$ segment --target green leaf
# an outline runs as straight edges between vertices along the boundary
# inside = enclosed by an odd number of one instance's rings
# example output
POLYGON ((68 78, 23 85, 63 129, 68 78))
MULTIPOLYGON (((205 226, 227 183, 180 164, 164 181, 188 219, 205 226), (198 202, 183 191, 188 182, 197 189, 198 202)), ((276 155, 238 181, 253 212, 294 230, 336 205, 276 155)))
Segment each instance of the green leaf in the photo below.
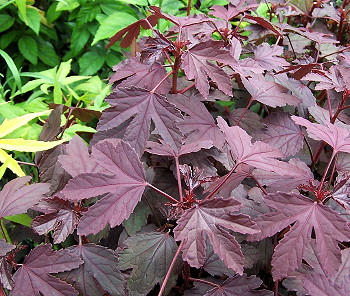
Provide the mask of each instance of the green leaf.
POLYGON ((6 161, 1 165, 0 170, 0 178, 1 180, 6 170, 10 164, 11 160, 12 159, 8 156, 6 159, 6 161))
POLYGON ((143 6, 148 6, 148 1, 146 0, 121 0, 119 1, 124 2, 128 4, 143 6))
POLYGON ((119 1, 109 0, 104 0, 100 5, 100 7, 104 14, 109 15, 110 15, 116 12, 124 12, 132 15, 136 17, 137 17, 137 13, 128 5, 120 2, 119 1))
POLYGON ((72 35, 71 43, 70 47, 73 52, 73 55, 76 56, 84 47, 88 41, 90 36, 90 33, 87 27, 88 26, 75 26, 73 30, 72 35))
POLYGON ((57 6, 58 2, 56 2, 52 4, 47 11, 46 14, 47 21, 51 23, 57 19, 59 18, 62 13, 62 12, 57 10, 57 6))
POLYGON ((33 64, 37 64, 38 58, 38 47, 37 43, 34 38, 25 35, 19 39, 18 44, 19 50, 23 56, 33 64))
POLYGON ((59 11, 68 10, 72 10, 76 8, 80 5, 78 0, 63 0, 65 1, 60 1, 57 5, 57 6, 56 10, 59 11))
POLYGON ((143 226, 147 224, 147 220, 148 216, 150 213, 150 208, 142 201, 138 203, 138 204, 127 220, 124 220, 122 224, 125 228, 127 232, 130 236, 136 234, 136 232, 140 231, 143 226))
POLYGON ((4 163, 8 162, 8 168, 15 174, 20 177, 25 176, 25 174, 17 162, 13 159, 11 155, 7 154, 5 151, 0 148, 0 162, 4 163))
POLYGON ((30 7, 27 7, 26 17, 27 19, 27 24, 38 36, 39 34, 40 26, 41 16, 38 10, 34 8, 29 6, 30 7))
POLYGON ((36 152, 41 151, 48 150, 66 141, 67 141, 67 139, 56 141, 48 142, 31 140, 19 139, 0 139, 0 149, 3 149, 13 151, 11 150, 26 152, 36 152))
POLYGON ((133 23, 137 21, 137 19, 133 16, 127 13, 123 12, 116 12, 111 15, 101 20, 99 29, 97 31, 94 39, 91 45, 92 45, 96 44, 99 40, 106 39, 112 37, 115 33, 133 23))
POLYGON ((18 14, 23 21, 27 24, 26 13, 26 0, 16 0, 16 4, 18 9, 18 14))
POLYGON ((85 24, 95 19, 97 15, 101 12, 100 7, 95 4, 91 3, 93 4, 82 6, 79 10, 77 18, 77 23, 80 25, 85 24))
POLYGON ((30 227, 31 221, 32 223, 32 218, 26 214, 22 213, 24 214, 20 214, 11 216, 8 216, 3 218, 9 221, 17 223, 25 226, 30 227))
POLYGON ((19 73, 17 68, 14 62, 10 56, 4 51, 0 49, 0 54, 5 60, 15 80, 16 84, 19 89, 21 89, 22 85, 19 73))
POLYGON ((98 70, 100 70, 104 63, 104 56, 102 56, 97 52, 91 51, 93 52, 88 52, 81 56, 79 59, 80 75, 91 75, 95 74, 98 70))
POLYGON ((12 43, 18 37, 19 33, 18 31, 9 31, 8 33, 4 34, 0 37, 0 48, 4 50, 8 47, 8 45, 12 43))
POLYGON ((39 54, 38 56, 41 61, 47 65, 54 67, 55 66, 58 64, 59 64, 60 60, 56 53, 54 48, 52 44, 49 42, 42 40, 39 41, 38 48, 39 54))
POLYGON ((66 129, 64 133, 64 137, 69 140, 70 139, 77 135, 78 132, 95 133, 96 133, 96 130, 94 128, 86 126, 81 124, 77 123, 66 129))
POLYGON ((8 29, 14 24, 14 18, 9 15, 5 14, 0 14, 0 32, 6 31, 8 29))

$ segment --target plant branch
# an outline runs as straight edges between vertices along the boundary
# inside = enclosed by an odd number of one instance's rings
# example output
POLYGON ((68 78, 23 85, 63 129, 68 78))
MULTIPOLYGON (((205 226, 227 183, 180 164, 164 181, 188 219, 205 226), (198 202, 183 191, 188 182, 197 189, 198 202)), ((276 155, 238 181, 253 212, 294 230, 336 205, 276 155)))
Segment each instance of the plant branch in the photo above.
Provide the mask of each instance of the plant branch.
POLYGON ((167 73, 165 77, 163 77, 163 78, 151 91, 151 93, 154 93, 159 86, 171 75, 173 74, 173 71, 171 71, 167 73))
POLYGON ((249 101, 247 105, 244 109, 241 115, 237 121, 237 122, 233 125, 238 126, 240 122, 243 118, 250 107, 253 101, 251 96, 251 98, 250 97, 249 101))
POLYGON ((151 184, 147 183, 147 187, 148 186, 154 190, 167 198, 173 202, 177 203, 176 204, 180 202, 168 194, 161 190, 151 184))
POLYGON ((209 195, 202 200, 203 201, 204 201, 211 198, 223 185, 235 171, 240 163, 236 163, 234 167, 231 170, 222 180, 214 189, 210 194, 207 194, 209 195))
POLYGON ((320 183, 318 189, 318 191, 322 191, 322 190, 325 180, 327 174, 331 164, 332 163, 334 158, 336 154, 335 152, 334 154, 334 150, 332 154, 332 155, 328 163, 323 175, 320 183))
POLYGON ((268 195, 268 192, 266 190, 260 183, 253 175, 249 176, 251 177, 261 190, 265 195, 268 195))
POLYGON ((0 219, 0 228, 1 234, 4 240, 8 243, 12 244, 11 240, 6 229, 4 225, 3 219, 0 219))
POLYGON ((180 245, 179 245, 177 250, 171 263, 166 275, 162 284, 160 290, 158 294, 158 296, 162 296, 163 292, 164 292, 165 288, 170 276, 176 262, 178 257, 180 254, 183 247, 184 243, 185 242, 181 241, 180 245))
POLYGON ((191 12, 192 0, 188 0, 186 11, 187 16, 189 16, 191 12))
POLYGON ((177 177, 178 188, 180 200, 180 203, 183 203, 183 194, 181 180, 181 175, 180 170, 179 159, 177 155, 175 158, 176 169, 177 177))

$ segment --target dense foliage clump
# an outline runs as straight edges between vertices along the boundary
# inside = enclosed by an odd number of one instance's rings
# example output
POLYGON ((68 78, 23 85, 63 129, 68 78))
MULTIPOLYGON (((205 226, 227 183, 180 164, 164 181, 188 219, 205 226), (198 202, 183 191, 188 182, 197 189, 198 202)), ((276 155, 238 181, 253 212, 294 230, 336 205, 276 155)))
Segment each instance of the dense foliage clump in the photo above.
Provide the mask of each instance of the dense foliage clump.
MULTIPOLYGON (((272 1, 268 2, 232 0, 224 5, 213 5, 207 14, 192 13, 201 8, 199 1, 189 2, 182 15, 173 15, 151 5, 145 17, 124 27, 112 37, 108 46, 130 47, 127 58, 113 67, 114 74, 110 77, 111 91, 104 102, 92 109, 87 106, 63 106, 62 92, 57 91, 51 114, 45 122, 40 136, 41 144, 56 140, 52 149, 35 154, 39 182, 29 185, 30 177, 23 176, 9 181, 0 193, 1 231, 1 281, 5 295, 107 295, 349 295, 350 187, 350 50, 350 2, 272 1), (84 122, 92 125, 98 120, 95 134, 64 138, 67 127, 84 122), (31 230, 15 228, 16 218, 27 212, 31 230), (66 121, 62 126, 62 113, 66 121)), ((3 141, 1 149, 13 150, 3 141)))

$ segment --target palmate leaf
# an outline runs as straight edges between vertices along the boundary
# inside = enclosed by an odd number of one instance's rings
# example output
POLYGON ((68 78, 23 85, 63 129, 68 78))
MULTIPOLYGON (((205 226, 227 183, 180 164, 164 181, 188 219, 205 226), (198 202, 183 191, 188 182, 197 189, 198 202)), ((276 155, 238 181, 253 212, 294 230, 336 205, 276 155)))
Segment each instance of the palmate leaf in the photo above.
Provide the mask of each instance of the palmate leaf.
POLYGON ((260 132, 255 135, 254 139, 262 141, 266 143, 281 150, 285 157, 296 154, 303 146, 304 136, 301 131, 299 127, 293 121, 287 113, 277 112, 276 113, 272 113, 267 117, 262 120, 262 121, 266 126, 262 133, 260 132))
POLYGON ((208 237, 215 253, 219 254, 219 258, 223 260, 226 266, 241 274, 243 273, 244 258, 239 244, 234 237, 226 230, 228 229, 238 233, 249 234, 258 233, 259 231, 254 222, 250 221, 249 216, 238 214, 232 214, 232 212, 238 211, 240 207, 240 203, 232 198, 224 199, 226 198, 217 197, 205 201, 185 211, 185 212, 177 222, 179 224, 174 228, 175 239, 184 241, 183 252, 183 259, 188 262, 191 266, 199 268, 204 264, 206 257, 206 238, 208 237))
POLYGON ((16 272, 13 279, 15 284, 13 289, 10 293, 11 296, 40 296, 39 292, 45 296, 78 296, 78 292, 71 286, 55 277, 49 274, 54 273, 62 272, 78 268, 83 262, 79 257, 69 254, 67 250, 53 251, 50 245, 40 245, 30 252, 28 256, 24 260, 23 264, 16 272))
MULTIPOLYGON (((141 295, 145 295, 158 283, 162 283, 177 250, 177 245, 173 237, 166 233, 152 232, 150 233, 138 234, 131 237, 126 240, 125 243, 127 247, 120 253, 120 261, 119 268, 123 270, 132 268, 132 271, 128 280, 128 288, 131 292, 135 292, 141 295)), ((173 270, 176 279, 177 277, 176 273, 178 272, 181 265, 181 260, 177 260, 173 270)))
POLYGON ((188 97, 184 95, 178 94, 177 95, 169 96, 169 100, 175 104, 177 108, 186 113, 189 116, 185 116, 183 121, 179 122, 178 125, 180 129, 183 133, 187 135, 186 142, 204 141, 205 140, 212 141, 215 146, 221 149, 224 143, 224 138, 213 118, 203 103, 195 96, 188 97))
POLYGON ((300 169, 285 162, 280 161, 276 159, 284 156, 280 150, 262 142, 258 141, 253 144, 251 142, 251 138, 244 130, 237 126, 229 127, 225 121, 221 117, 217 117, 218 125, 225 137, 230 149, 236 158, 237 163, 243 163, 268 171, 272 171, 282 175, 288 175, 292 176, 301 174, 300 169))
POLYGON ((42 199, 44 194, 48 192, 50 185, 46 183, 39 183, 26 186, 25 184, 31 180, 31 177, 27 176, 26 177, 22 177, 12 180, 5 185, 0 193, 0 218, 24 213, 31 207, 37 203, 42 199))
POLYGON ((209 96, 209 84, 208 77, 217 84, 219 89, 226 94, 230 96, 232 95, 232 85, 229 76, 220 67, 213 63, 209 62, 209 60, 229 64, 232 59, 228 50, 223 49, 224 44, 219 41, 213 41, 209 41, 200 43, 188 49, 182 57, 182 66, 181 66, 189 80, 195 79, 195 85, 199 92, 206 98, 209 96))
POLYGON ((339 127, 331 123, 325 122, 324 121, 325 125, 318 124, 312 123, 305 119, 297 116, 293 116, 291 117, 294 122, 307 128, 308 135, 312 138, 316 140, 323 140, 328 144, 334 149, 333 153, 344 152, 350 153, 350 135, 349 131, 341 127, 339 127))
POLYGON ((84 261, 84 264, 69 272, 66 272, 60 275, 60 278, 63 279, 74 286, 79 291, 80 295, 89 296, 100 296, 107 292, 112 296, 117 296, 124 295, 125 285, 124 277, 121 273, 117 266, 118 260, 114 252, 113 251, 101 246, 89 243, 89 244, 74 246, 67 249, 68 253, 74 256, 79 257, 84 261))
POLYGON ((309 295, 314 296, 330 296, 328 295, 337 296, 348 296, 350 291, 343 287, 339 287, 337 283, 330 280, 326 276, 319 274, 307 274, 303 279, 303 288, 307 291, 309 295))
POLYGON ((146 185, 145 177, 142 165, 134 149, 128 144, 120 140, 104 140, 92 147, 92 156, 99 165, 105 169, 106 173, 90 173, 80 174, 70 180, 63 190, 61 191, 65 198, 71 200, 80 200, 101 195, 105 195, 102 199, 92 206, 89 209, 82 217, 78 226, 78 235, 95 234, 101 230, 108 224, 113 227, 122 223, 124 219, 128 218, 140 200, 146 185))
POLYGON ((334 275, 338 269, 341 263, 341 255, 337 241, 350 241, 350 228, 346 220, 338 213, 326 206, 315 202, 307 197, 295 193, 291 194, 280 192, 274 194, 270 194, 265 197, 265 201, 268 206, 277 210, 259 217, 255 220, 258 225, 261 229, 261 233, 255 234, 250 236, 249 240, 260 240, 273 235, 294 223, 291 229, 279 243, 275 250, 272 260, 273 270, 272 268, 273 279, 278 280, 291 274, 296 268, 300 267, 307 247, 311 241, 313 229, 316 237, 316 246, 315 250, 325 271, 330 275, 334 275))
POLYGON ((266 80, 266 78, 262 75, 253 75, 252 79, 247 79, 241 76, 241 79, 244 86, 251 95, 251 101, 257 101, 266 105, 273 107, 289 105, 295 106, 302 102, 302 100, 294 96, 287 93, 288 89, 281 85, 271 81, 266 80))
MULTIPOLYGON (((273 292, 265 290, 254 290, 259 288, 262 283, 260 279, 254 276, 249 277, 245 275, 242 276, 236 275, 234 277, 230 277, 217 287, 210 289, 210 286, 206 285, 207 289, 206 293, 201 295, 208 296, 244 296, 272 296, 273 292)), ((201 283, 196 283, 195 286, 204 285, 201 283)))
POLYGON ((97 128, 98 131, 108 130, 118 126, 130 118, 134 116, 134 118, 126 129, 123 139, 129 142, 135 149, 138 154, 142 154, 150 134, 151 119, 153 122, 157 132, 163 139, 168 144, 175 150, 181 142, 182 135, 174 123, 183 120, 180 112, 163 96, 138 87, 129 87, 127 88, 118 88, 105 100, 113 106, 105 110, 101 118, 97 128))

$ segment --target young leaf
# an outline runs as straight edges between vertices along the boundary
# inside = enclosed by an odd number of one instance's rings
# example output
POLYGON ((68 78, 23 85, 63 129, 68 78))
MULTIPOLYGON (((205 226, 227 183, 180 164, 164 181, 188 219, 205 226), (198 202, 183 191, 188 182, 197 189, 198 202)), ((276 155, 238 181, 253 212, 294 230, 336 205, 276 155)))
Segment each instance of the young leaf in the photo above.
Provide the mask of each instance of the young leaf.
MULTIPOLYGON (((175 240, 167 233, 152 232, 150 233, 138 234, 131 237, 126 240, 125 243, 127 247, 120 253, 120 261, 119 268, 124 270, 132 268, 131 274, 128 280, 128 287, 131 292, 137 293, 140 295, 145 295, 158 283, 162 283, 176 252, 177 248, 175 240)), ((181 261, 177 259, 173 272, 176 278, 177 277, 176 272, 178 272, 181 265, 181 261)))
POLYGON ((25 184, 31 180, 31 177, 21 177, 13 180, 7 183, 0 192, 0 218, 25 213, 29 208, 38 203, 41 198, 43 198, 43 195, 49 191, 50 184, 44 183, 39 183, 26 186, 25 184))
POLYGON ((125 142, 118 140, 104 140, 92 147, 92 156, 99 165, 105 169, 106 173, 90 173, 80 174, 70 180, 63 190, 61 191, 65 198, 71 200, 79 200, 106 194, 103 198, 91 207, 83 216, 78 226, 78 235, 95 234, 104 228, 108 223, 113 227, 122 223, 124 219, 128 218, 140 200, 146 185, 145 177, 142 165, 135 151, 125 142))
POLYGON ((46 205, 45 207, 45 211, 50 211, 44 215, 38 216, 34 218, 31 225, 34 231, 41 235, 49 232, 53 231, 52 237, 55 244, 59 244, 65 240, 69 234, 73 233, 78 223, 78 217, 77 213, 73 210, 71 202, 65 201, 61 199, 57 198, 53 198, 45 200, 46 205))
POLYGON ((255 220, 261 229, 261 233, 252 235, 249 240, 260 240, 264 238, 269 237, 282 230, 286 227, 294 223, 291 229, 279 243, 275 250, 272 260, 273 267, 272 271, 274 279, 278 280, 291 274, 296 268, 300 267, 307 247, 311 240, 312 229, 315 231, 316 239, 316 251, 322 261, 321 262, 324 268, 329 275, 333 275, 339 268, 341 261, 341 254, 337 241, 350 241, 350 228, 346 220, 338 213, 334 211, 327 206, 320 204, 299 194, 278 192, 265 197, 265 201, 268 206, 277 210, 259 217, 255 220))
POLYGON ((228 229, 238 233, 249 234, 258 233, 259 231, 255 224, 251 221, 248 216, 240 214, 231 214, 235 211, 239 211, 240 203, 232 198, 226 199, 219 197, 207 200, 185 211, 185 212, 177 222, 177 225, 174 230, 175 239, 184 241, 183 254, 183 259, 188 262, 191 266, 199 268, 204 265, 206 254, 206 237, 208 237, 214 250, 224 262, 226 266, 241 274, 243 273, 243 255, 239 244, 234 237, 226 230, 228 229))
POLYGON ((290 117, 294 120, 294 122, 307 128, 308 135, 312 138, 316 140, 322 140, 329 144, 334 150, 333 152, 334 154, 340 152, 346 152, 350 153, 350 139, 349 135, 350 135, 349 131, 343 128, 336 126, 331 123, 325 122, 325 125, 317 124, 311 122, 303 118, 295 116, 290 117))
POLYGON ((106 291, 112 296, 116 296, 125 295, 125 285, 124 278, 117 266, 118 260, 113 251, 101 246, 89 243, 89 244, 74 246, 67 249, 67 252, 74 257, 79 257, 83 260, 84 264, 69 272, 66 272, 60 275, 61 278, 70 283, 83 295, 95 296, 104 295, 106 291))
POLYGON ((201 94, 206 98, 209 96, 209 82, 207 77, 211 78, 216 83, 221 91, 230 96, 232 95, 232 85, 229 76, 217 65, 208 61, 209 60, 220 62, 227 64, 231 61, 232 58, 227 50, 223 49, 224 44, 219 41, 206 41, 193 46, 182 56, 182 67, 188 79, 190 80, 194 79, 196 87, 201 94))
POLYGON ((68 284, 49 274, 71 270, 79 267, 83 262, 79 257, 69 254, 67 250, 53 251, 50 245, 40 245, 30 252, 25 259, 22 266, 17 270, 13 277, 15 284, 13 289, 10 293, 11 296, 28 296, 39 295, 39 292, 44 295, 61 296, 78 296, 78 292, 68 284))
POLYGON ((268 171, 272 171, 282 175, 297 175, 300 173, 298 168, 292 166, 285 162, 280 161, 275 158, 283 157, 282 152, 276 148, 272 147, 269 145, 258 141, 253 144, 251 142, 251 138, 244 130, 237 126, 229 127, 225 121, 220 117, 217 118, 218 126, 224 134, 226 140, 238 163, 243 163, 268 171))
POLYGON ((123 139, 129 142, 135 149, 138 154, 142 154, 150 134, 151 119, 155 126, 156 130, 166 143, 174 149, 181 143, 181 135, 175 123, 182 119, 181 115, 173 105, 168 102, 166 98, 156 93, 151 92, 141 88, 132 86, 127 88, 118 88, 105 100, 113 106, 106 110, 101 118, 97 128, 98 131, 110 129, 118 126, 133 116, 135 116, 127 128, 123 139))

